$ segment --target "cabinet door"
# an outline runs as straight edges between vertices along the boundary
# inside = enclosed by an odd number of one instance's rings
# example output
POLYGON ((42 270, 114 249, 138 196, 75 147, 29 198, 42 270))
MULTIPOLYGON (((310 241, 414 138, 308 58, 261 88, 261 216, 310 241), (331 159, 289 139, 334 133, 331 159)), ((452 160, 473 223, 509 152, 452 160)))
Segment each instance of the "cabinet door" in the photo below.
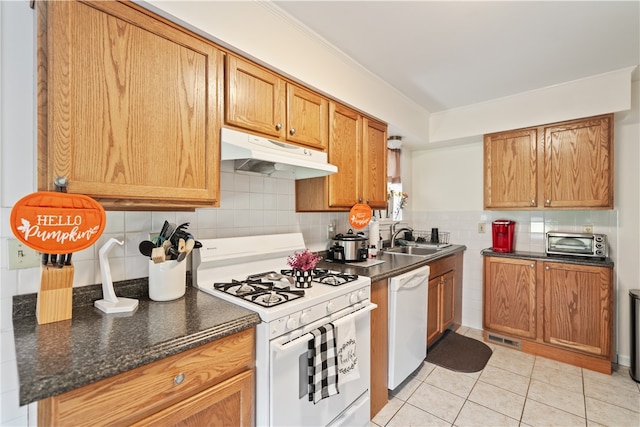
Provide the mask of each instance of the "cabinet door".
POLYGON ((538 205, 537 196, 537 129, 525 129, 486 135, 484 139, 484 207, 488 209, 511 208, 530 208, 538 205))
POLYGON ((536 338, 536 275, 535 270, 536 262, 528 260, 485 257, 484 300, 484 328, 503 332, 521 337, 536 338))
POLYGON ((338 172, 328 176, 329 188, 329 207, 350 207, 361 201, 360 189, 361 185, 361 148, 362 116, 353 110, 341 105, 331 102, 330 107, 329 156, 329 162, 338 167, 338 172))
POLYGON ((454 322, 455 308, 455 276, 453 271, 450 271, 442 276, 442 281, 440 287, 441 319, 440 318, 441 326, 441 332, 443 332, 454 322))
POLYGON ((370 367, 371 373, 370 388, 370 415, 372 419, 388 402, 388 301, 389 295, 387 278, 373 283, 371 289, 371 302, 377 305, 377 308, 371 312, 370 320, 371 330, 371 356, 370 367))
POLYGON ((362 170, 363 184, 362 194, 363 200, 373 208, 382 209, 386 208, 387 204, 387 125, 365 118, 364 119, 364 126, 362 150, 362 170))
POLYGON ((544 150, 544 206, 556 208, 586 207, 613 208, 613 125, 612 114, 594 118, 545 127, 544 134, 545 141, 544 150))
POLYGON ((440 335, 440 316, 439 309, 440 305, 439 300, 440 276, 429 279, 428 288, 427 329, 427 345, 429 345, 440 335))
POLYGON ((289 83, 287 83, 287 126, 286 137, 288 141, 326 151, 328 146, 328 130, 329 104, 327 99, 315 93, 289 83))
POLYGON ((249 426, 253 425, 253 371, 249 370, 227 380, 163 410, 135 424, 137 426, 249 426))
POLYGON ((285 139, 285 82, 277 75, 263 68, 228 53, 225 80, 226 84, 225 123, 282 139, 285 139))
POLYGON ((611 357, 613 313, 611 268, 545 262, 544 270, 544 342, 554 344, 593 354, 611 357))
POLYGON ((47 53, 38 57, 46 76, 40 78, 39 101, 47 113, 39 118, 39 189, 54 190, 53 181, 58 176, 69 178, 68 192, 86 194, 98 199, 106 205, 115 207, 164 205, 213 205, 219 203, 219 140, 216 130, 217 115, 216 102, 222 76, 221 52, 212 45, 162 22, 125 4, 117 2, 49 2, 39 7, 46 30, 39 32, 39 47, 47 53))

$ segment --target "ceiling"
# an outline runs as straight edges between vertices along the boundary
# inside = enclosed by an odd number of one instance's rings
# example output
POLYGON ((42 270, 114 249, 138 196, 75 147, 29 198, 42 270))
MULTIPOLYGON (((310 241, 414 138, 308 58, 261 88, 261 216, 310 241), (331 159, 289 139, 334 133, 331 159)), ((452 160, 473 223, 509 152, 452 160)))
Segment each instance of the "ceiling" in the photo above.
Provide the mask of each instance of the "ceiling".
MULTIPOLYGON (((540 1, 536 2, 500 1, 275 1, 277 6, 340 50, 430 112, 437 112, 558 84, 640 64, 640 1, 631 1, 540 1)), ((636 68, 634 79, 639 75, 636 68)))

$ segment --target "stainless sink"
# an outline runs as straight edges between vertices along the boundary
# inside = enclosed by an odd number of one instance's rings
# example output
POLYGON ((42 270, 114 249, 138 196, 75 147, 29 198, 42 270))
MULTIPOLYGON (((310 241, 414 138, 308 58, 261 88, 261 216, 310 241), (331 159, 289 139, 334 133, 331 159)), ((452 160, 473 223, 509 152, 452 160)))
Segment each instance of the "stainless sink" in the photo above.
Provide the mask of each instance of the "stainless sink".
POLYGON ((430 248, 411 246, 400 246, 392 248, 386 249, 383 252, 392 255, 408 255, 413 256, 426 257, 435 254, 441 250, 434 248, 430 248))

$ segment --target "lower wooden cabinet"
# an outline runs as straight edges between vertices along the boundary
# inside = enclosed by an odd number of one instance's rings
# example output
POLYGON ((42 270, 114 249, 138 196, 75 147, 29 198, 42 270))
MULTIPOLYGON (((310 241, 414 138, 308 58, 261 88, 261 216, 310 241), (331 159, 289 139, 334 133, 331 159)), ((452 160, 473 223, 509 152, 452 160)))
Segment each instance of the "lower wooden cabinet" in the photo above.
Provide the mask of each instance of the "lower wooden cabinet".
POLYGON ((222 425, 249 426, 254 424, 253 409, 255 329, 251 328, 192 349, 38 402, 38 425, 47 426, 74 425, 180 425, 217 426, 222 425))
POLYGON ((613 302, 611 269, 608 268, 544 262, 544 342, 562 347, 609 358, 612 354, 612 348, 613 302))
POLYGON ((528 260, 503 258, 489 258, 485 258, 484 314, 484 327, 492 330, 527 338, 536 338, 536 262, 528 260))
POLYGON ((486 256, 484 260, 484 287, 483 324, 486 340, 500 343, 504 338, 510 342, 520 342, 523 351, 605 373, 611 373, 611 360, 613 353, 613 310, 612 267, 527 259, 486 256))
POLYGON ((165 409, 135 424, 137 426, 158 426, 181 425, 204 426, 244 426, 251 425, 251 399, 254 380, 253 370, 249 370, 165 409))
POLYGON ((435 261, 429 264, 430 268, 430 278, 428 288, 427 329, 427 346, 436 341, 445 331, 454 325, 460 325, 461 318, 462 279, 463 257, 463 253, 461 252, 435 261))
POLYGON ((371 326, 371 352, 370 369, 371 373, 370 388, 370 415, 372 419, 388 402, 388 302, 389 298, 388 287, 388 280, 384 279, 372 283, 371 292, 371 302, 378 306, 371 314, 370 320, 371 326))

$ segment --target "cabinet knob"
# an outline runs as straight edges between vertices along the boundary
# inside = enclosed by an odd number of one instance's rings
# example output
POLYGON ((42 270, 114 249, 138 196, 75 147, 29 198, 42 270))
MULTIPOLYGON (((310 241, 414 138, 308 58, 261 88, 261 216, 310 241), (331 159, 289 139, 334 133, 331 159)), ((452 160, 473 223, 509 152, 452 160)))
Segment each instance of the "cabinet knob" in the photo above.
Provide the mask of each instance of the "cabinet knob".
POLYGON ((545 202, 545 203, 547 206, 550 205, 551 202, 550 199, 546 199, 545 202))
POLYGON ((534 262, 533 264, 532 262, 530 265, 531 268, 534 268, 535 266, 534 262))
POLYGON ((550 270, 550 267, 549 266, 545 266, 545 270, 548 271, 550 270))
POLYGON ((359 203, 362 203, 362 198, 360 198, 358 199, 359 203))
POLYGON ((367 199, 366 202, 366 204, 369 204, 370 203, 370 199, 367 199))
POLYGON ((279 131, 282 127, 282 124, 278 123, 277 125, 276 123, 275 129, 279 131))
POLYGON ((530 203, 533 207, 534 205, 535 207, 536 201, 535 199, 531 199, 530 203))
POLYGON ((180 373, 174 377, 174 384, 177 385, 181 384, 185 379, 185 375, 184 373, 180 373))
POLYGON ((289 135, 294 135, 296 133, 296 129, 295 128, 291 128, 289 132, 291 134, 289 135))

